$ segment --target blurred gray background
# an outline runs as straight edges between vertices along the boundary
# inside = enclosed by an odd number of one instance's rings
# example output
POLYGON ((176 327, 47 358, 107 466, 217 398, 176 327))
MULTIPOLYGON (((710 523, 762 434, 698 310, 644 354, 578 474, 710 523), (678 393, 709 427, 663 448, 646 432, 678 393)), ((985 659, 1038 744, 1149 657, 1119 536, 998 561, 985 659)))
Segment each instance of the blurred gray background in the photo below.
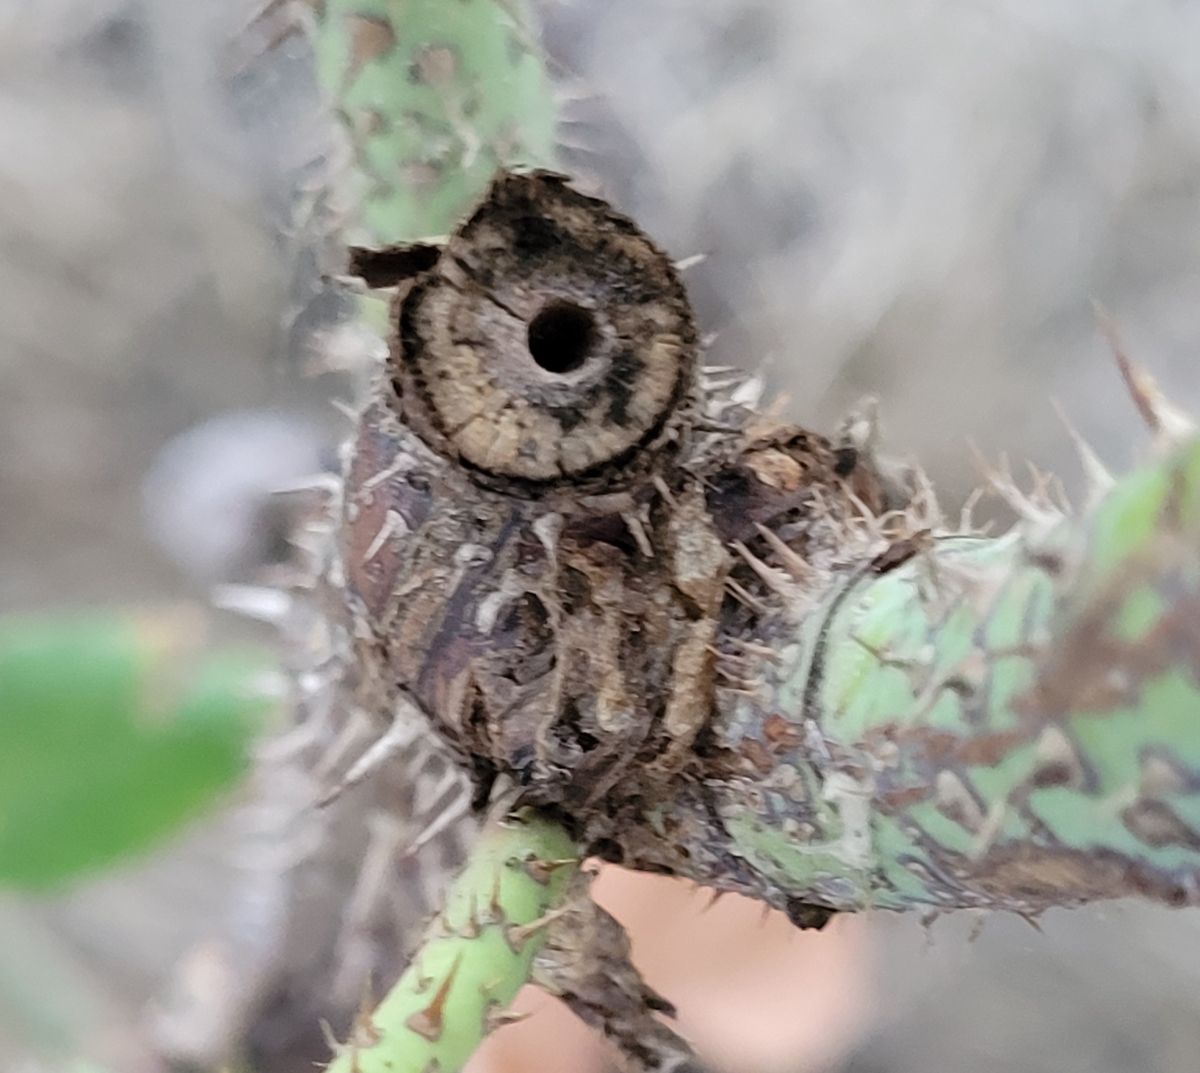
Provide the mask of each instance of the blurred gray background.
MULTIPOLYGON (((967 442, 1053 467, 1076 489, 1079 475, 1049 399, 1056 398, 1116 469, 1135 461, 1144 441, 1092 319, 1093 298, 1116 314, 1131 349, 1179 402, 1200 409, 1200 2, 1185 0, 563 0, 545 5, 546 39, 571 97, 564 134, 570 166, 590 176, 676 255, 708 254, 688 276, 705 330, 719 332, 712 360, 764 369, 798 420, 826 430, 861 394, 878 394, 892 450, 922 459, 953 506, 975 483, 967 442)), ((322 125, 301 54, 282 52, 264 66, 228 43, 250 15, 242 0, 9 0, 0 9, 0 611, 195 597, 269 559, 286 523, 262 507, 261 491, 328 462, 339 429, 328 399, 346 386, 334 377, 301 381, 294 343, 278 326, 311 289, 311 267, 295 273, 296 238, 281 229, 295 175, 319 153, 322 125)), ((874 920, 873 993, 861 1032, 827 1068, 853 1073, 1194 1072, 1200 1065, 1200 918, 1123 906, 1047 916, 1040 934, 1018 920, 993 920, 971 941, 971 921, 874 920)), ((155 861, 46 905, 0 900, 0 1068, 25 1068, 32 963, 129 1069, 155 1069, 142 1048, 143 1005, 218 908, 230 832, 219 826, 155 861)))

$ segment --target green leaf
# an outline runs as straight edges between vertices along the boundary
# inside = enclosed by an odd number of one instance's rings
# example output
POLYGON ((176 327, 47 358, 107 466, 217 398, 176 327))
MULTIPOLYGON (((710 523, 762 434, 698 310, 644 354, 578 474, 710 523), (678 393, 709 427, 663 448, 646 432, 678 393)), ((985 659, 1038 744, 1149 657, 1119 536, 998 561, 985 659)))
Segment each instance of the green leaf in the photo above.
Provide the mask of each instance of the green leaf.
POLYGON ((260 652, 207 650, 194 618, 163 614, 154 618, 116 615, 73 618, 0 618, 0 884, 43 890, 158 843, 236 784, 246 767, 249 743, 269 706, 258 683, 269 664, 260 652))

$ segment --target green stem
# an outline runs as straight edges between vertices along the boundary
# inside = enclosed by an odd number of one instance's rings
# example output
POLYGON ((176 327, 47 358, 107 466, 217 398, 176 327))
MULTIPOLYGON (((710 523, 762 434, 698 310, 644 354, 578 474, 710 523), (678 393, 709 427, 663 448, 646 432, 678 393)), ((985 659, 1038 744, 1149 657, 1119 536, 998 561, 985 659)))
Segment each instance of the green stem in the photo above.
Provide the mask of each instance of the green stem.
POLYGON ((773 644, 781 654, 760 697, 742 699, 722 723, 723 744, 738 752, 769 750, 774 769, 752 784, 738 779, 716 787, 726 828, 747 868, 744 883, 777 905, 808 900, 840 908, 985 907, 1031 912, 1108 897, 1146 896, 1172 904, 1200 904, 1200 443, 1193 443, 1119 483, 1090 516, 991 539, 950 536, 884 575, 860 571, 831 594, 821 612, 790 628, 777 624, 773 644))
POLYGON ((491 1027, 493 1014, 504 1009, 528 980, 553 912, 565 897, 578 865, 576 846, 558 824, 531 814, 488 824, 463 872, 451 885, 443 912, 436 918, 408 969, 375 1010, 360 1016, 352 1036, 329 1067, 329 1073, 453 1073, 461 1069, 491 1027))
POLYGON ((319 77, 330 96, 353 149, 352 215, 369 242, 394 243, 447 233, 477 197, 500 166, 553 165, 557 112, 543 58, 524 0, 326 0, 315 43, 319 77))

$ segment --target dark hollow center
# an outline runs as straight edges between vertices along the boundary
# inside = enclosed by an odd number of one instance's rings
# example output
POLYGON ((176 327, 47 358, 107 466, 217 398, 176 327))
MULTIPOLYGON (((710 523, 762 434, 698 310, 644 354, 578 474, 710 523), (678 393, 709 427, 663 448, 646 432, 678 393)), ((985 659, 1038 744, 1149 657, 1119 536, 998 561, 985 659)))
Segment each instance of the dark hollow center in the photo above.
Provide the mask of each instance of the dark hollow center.
POLYGON ((528 349, 535 363, 546 372, 562 375, 576 371, 587 361, 598 340, 595 319, 590 311, 569 302, 554 302, 542 309, 530 323, 528 331, 528 349))

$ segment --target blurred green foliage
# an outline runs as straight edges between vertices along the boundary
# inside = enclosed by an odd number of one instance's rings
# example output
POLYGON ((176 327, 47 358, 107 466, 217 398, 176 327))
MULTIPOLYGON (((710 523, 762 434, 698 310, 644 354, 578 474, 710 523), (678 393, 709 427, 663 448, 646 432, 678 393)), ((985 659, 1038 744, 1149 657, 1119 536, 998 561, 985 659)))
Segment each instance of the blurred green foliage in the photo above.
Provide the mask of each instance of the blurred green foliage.
POLYGON ((261 685, 270 661, 265 654, 247 649, 214 651, 205 644, 202 622, 193 614, 168 613, 149 616, 122 615, 0 619, 0 885, 45 890, 158 843, 234 786, 248 764, 248 747, 270 707, 261 685))

